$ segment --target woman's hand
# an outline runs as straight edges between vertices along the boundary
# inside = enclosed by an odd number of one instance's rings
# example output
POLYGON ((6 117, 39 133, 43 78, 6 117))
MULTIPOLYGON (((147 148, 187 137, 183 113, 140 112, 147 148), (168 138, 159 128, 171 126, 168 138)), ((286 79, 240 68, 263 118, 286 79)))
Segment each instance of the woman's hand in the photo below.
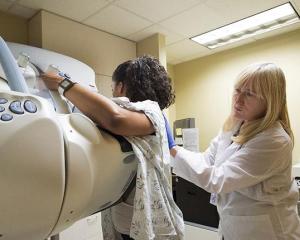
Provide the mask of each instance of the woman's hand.
POLYGON ((55 74, 48 73, 48 74, 46 73, 44 74, 42 74, 41 77, 43 80, 45 84, 49 90, 56 90, 56 92, 59 86, 59 84, 64 78, 55 74))
POLYGON ((165 123, 165 127, 167 134, 169 150, 172 157, 175 157, 177 153, 177 146, 174 140, 174 138, 171 131, 171 128, 168 121, 165 116, 163 112, 163 115, 165 123))
POLYGON ((170 150, 171 149, 176 146, 176 144, 173 137, 171 129, 169 123, 164 114, 163 112, 163 115, 165 123, 165 127, 167 135, 168 141, 168 145, 170 150))
POLYGON ((170 149, 170 153, 172 157, 175 157, 177 153, 177 148, 179 147, 175 146, 170 149))

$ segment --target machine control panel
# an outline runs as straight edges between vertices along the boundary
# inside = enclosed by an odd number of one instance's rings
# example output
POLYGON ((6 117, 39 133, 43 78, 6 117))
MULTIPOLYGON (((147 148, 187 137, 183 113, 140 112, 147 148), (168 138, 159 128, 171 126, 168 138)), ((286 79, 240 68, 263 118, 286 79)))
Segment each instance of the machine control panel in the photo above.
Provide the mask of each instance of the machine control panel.
POLYGON ((0 98, 0 104, 4 104, 8 102, 8 100, 4 98, 0 98))
POLYGON ((24 110, 22 108, 21 103, 18 99, 17 101, 14 101, 10 103, 9 107, 10 111, 16 114, 24 114, 24 110))
POLYGON ((28 113, 33 113, 37 112, 37 107, 34 102, 33 102, 30 100, 26 100, 24 103, 24 107, 25 111, 30 112, 28 113))
POLYGON ((6 113, 1 115, 1 120, 4 121, 9 121, 13 119, 13 116, 10 114, 6 113))
POLYGON ((28 99, 22 100, 21 99, 9 101, 9 100, 3 97, 0 97, 0 120, 5 122, 13 120, 15 115, 22 115, 26 113, 32 114, 37 112, 37 105, 33 101, 28 99))

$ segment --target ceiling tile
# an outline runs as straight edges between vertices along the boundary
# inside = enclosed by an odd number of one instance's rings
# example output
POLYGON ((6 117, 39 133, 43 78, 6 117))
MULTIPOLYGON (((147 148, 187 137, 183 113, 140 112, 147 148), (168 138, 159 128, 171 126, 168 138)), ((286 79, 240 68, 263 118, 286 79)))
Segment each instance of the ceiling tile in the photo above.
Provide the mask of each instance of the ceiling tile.
POLYGON ((210 51, 206 51, 208 52, 203 52, 191 55, 183 58, 179 61, 176 62, 178 63, 184 62, 188 61, 202 57, 212 54, 211 53, 210 51))
POLYGON ((151 25, 152 23, 131 13, 116 6, 110 5, 91 17, 84 21, 84 23, 105 31, 119 36, 125 37, 136 32, 141 30, 151 25))
POLYGON ((218 14, 210 8, 203 4, 202 4, 175 16, 161 22, 160 21, 160 25, 179 34, 181 34, 187 37, 192 37, 198 34, 206 32, 209 30, 214 29, 224 24, 224 18, 219 14, 218 14))
POLYGON ((14 4, 9 10, 9 12, 15 15, 17 15, 23 17, 27 19, 31 18, 38 10, 22 6, 23 5, 14 4))
POLYGON ((203 51, 196 53, 192 53, 185 57, 180 58, 180 60, 177 59, 176 64, 183 62, 189 61, 194 59, 210 55, 220 52, 238 47, 255 41, 256 40, 252 38, 248 38, 234 43, 213 49, 207 49, 207 51, 203 51))
POLYGON ((180 60, 169 55, 165 56, 167 57, 167 63, 170 64, 174 64, 174 62, 180 61, 180 60))
POLYGON ((186 39, 166 47, 167 55, 169 55, 176 58, 181 59, 189 56, 192 55, 204 52, 209 52, 210 50, 188 39, 186 39))
POLYGON ((159 33, 160 33, 166 36, 166 45, 168 45, 184 39, 185 37, 181 35, 174 33, 173 32, 166 29, 158 24, 155 24, 151 26, 142 30, 142 31, 137 32, 126 37, 127 38, 134 41, 139 41, 144 39, 154 34, 159 33))
POLYGON ((0 10, 4 11, 5 12, 13 5, 13 1, 7 0, 1 0, 0 3, 0 10))
POLYGON ((180 61, 180 60, 173 58, 170 59, 167 55, 167 63, 170 64, 175 65, 181 62, 180 61))
POLYGON ((290 0, 290 2, 291 2, 298 13, 300 16, 300 0, 290 0))
POLYGON ((170 64, 175 65, 182 62, 182 61, 178 59, 174 59, 168 60, 168 57, 167 59, 167 63, 170 64))
POLYGON ((162 0, 164 1, 158 0, 119 0, 114 4, 135 13, 140 16, 144 17, 155 23, 162 20, 181 12, 205 1, 203 0, 162 0))
POLYGON ((44 9, 62 16, 73 19, 77 21, 81 21, 98 11, 102 8, 114 1, 112 0, 84 0, 86 1, 78 0, 41 0, 20 0, 18 3, 24 6, 36 9, 44 9))

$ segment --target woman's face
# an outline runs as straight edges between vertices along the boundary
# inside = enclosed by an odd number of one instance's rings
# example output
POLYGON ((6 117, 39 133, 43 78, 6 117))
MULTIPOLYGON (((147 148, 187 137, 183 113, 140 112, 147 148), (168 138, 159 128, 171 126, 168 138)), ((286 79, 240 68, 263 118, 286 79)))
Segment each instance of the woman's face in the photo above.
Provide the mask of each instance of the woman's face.
POLYGON ((260 97, 254 92, 250 90, 249 83, 249 82, 243 86, 234 90, 233 99, 233 107, 232 105, 233 117, 235 118, 246 122, 258 119, 264 116, 266 112, 267 108, 266 101, 260 97))
POLYGON ((126 91, 124 84, 121 82, 117 83, 114 81, 112 81, 111 86, 112 92, 112 96, 115 97, 122 97, 126 96, 126 92, 125 89, 126 91))

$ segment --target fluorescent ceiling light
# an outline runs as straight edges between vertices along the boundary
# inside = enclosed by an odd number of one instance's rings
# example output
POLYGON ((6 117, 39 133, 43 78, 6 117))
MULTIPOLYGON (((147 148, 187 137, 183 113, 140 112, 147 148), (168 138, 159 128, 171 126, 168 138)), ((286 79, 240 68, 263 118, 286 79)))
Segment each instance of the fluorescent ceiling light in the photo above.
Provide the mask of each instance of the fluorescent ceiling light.
POLYGON ((225 26, 219 28, 197 36, 191 38, 191 40, 195 41, 211 49, 225 45, 231 43, 263 33, 283 27, 300 21, 299 17, 290 3, 287 3, 282 5, 260 13, 225 26))

